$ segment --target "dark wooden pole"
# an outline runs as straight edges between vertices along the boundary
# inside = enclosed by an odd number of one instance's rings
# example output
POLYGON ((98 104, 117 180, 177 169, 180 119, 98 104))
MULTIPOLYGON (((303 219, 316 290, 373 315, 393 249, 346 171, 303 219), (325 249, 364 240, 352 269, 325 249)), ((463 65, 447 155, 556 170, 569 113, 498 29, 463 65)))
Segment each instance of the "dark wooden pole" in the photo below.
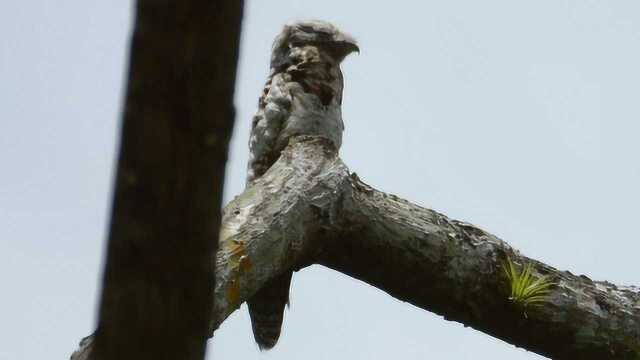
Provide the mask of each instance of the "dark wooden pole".
POLYGON ((98 325, 95 333, 73 357, 80 359, 203 359, 209 332, 214 286, 213 259, 217 246, 223 185, 228 144, 232 130, 234 117, 233 98, 243 1, 187 0, 179 1, 139 0, 137 4, 121 139, 98 325))

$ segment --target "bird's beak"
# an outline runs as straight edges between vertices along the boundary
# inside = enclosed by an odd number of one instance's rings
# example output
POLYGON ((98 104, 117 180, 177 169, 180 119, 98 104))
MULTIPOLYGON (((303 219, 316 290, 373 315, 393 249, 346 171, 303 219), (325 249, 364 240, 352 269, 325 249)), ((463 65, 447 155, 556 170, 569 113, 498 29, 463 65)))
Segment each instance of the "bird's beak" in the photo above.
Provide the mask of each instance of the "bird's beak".
POLYGON ((345 55, 345 56, 353 52, 357 52, 359 55, 360 51, 360 50, 357 44, 357 41, 351 36, 349 34, 341 33, 335 40, 342 48, 345 55))
POLYGON ((342 45, 344 49, 346 54, 348 54, 352 52, 356 52, 356 53, 360 54, 360 50, 357 44, 352 42, 343 42, 342 45))

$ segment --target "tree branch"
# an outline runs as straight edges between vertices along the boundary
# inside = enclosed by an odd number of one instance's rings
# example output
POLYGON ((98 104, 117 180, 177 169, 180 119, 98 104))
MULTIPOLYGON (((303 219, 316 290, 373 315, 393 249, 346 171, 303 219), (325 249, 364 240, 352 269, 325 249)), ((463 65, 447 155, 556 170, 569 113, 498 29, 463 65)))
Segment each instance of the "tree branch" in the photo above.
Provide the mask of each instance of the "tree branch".
POLYGON ((331 142, 322 138, 301 137, 293 139, 278 161, 261 177, 225 207, 220 237, 221 241, 216 266, 215 306, 212 330, 218 327, 220 323, 244 301, 256 292, 267 281, 285 270, 304 266, 317 250, 318 241, 325 230, 330 229, 330 214, 323 212, 328 209, 339 202, 339 194, 336 190, 342 187, 342 182, 347 181, 348 170, 340 160, 331 142))
POLYGON ((470 224, 450 219, 441 214, 371 188, 349 172, 328 143, 322 139, 300 138, 293 141, 268 173, 225 207, 217 266, 214 319, 211 327, 215 328, 235 309, 270 279, 286 269, 296 269, 314 263, 319 263, 369 283, 397 298, 536 353, 556 359, 637 359, 640 355, 640 292, 638 288, 617 286, 607 282, 598 282, 554 268, 521 255, 502 240, 470 224), (508 258, 520 265, 531 263, 535 277, 547 275, 555 285, 541 306, 524 308, 509 299, 508 280, 501 268, 508 258))
POLYGON ((84 339, 72 359, 202 359, 205 353, 214 284, 212 260, 216 251, 226 156, 234 118, 233 95, 243 1, 233 0, 187 0, 183 1, 137 0, 136 19, 132 42, 128 84, 103 284, 98 327, 93 336, 84 339))

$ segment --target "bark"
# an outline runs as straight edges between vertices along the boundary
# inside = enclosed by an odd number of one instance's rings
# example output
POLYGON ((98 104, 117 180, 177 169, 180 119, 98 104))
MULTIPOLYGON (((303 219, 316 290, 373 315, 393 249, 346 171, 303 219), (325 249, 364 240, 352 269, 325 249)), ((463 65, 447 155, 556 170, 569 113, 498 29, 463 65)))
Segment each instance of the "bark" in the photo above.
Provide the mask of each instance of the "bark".
POLYGON ((72 359, 203 359, 207 339, 229 314, 277 274, 319 263, 369 283, 399 299, 527 349, 555 359, 636 359, 640 357, 640 290, 577 276, 525 257, 498 238, 478 228, 373 189, 348 171, 327 139, 305 137, 295 138, 268 172, 225 207, 220 234, 220 249, 213 265, 220 220, 219 213, 226 155, 233 117, 232 99, 237 57, 242 1, 192 1, 138 0, 132 53, 98 327, 94 335, 84 339, 72 359), (532 263, 536 276, 549 275, 555 286, 541 307, 523 308, 511 301, 501 266, 508 257, 519 264, 532 263))
POLYGON ((525 257, 498 238, 470 224, 450 219, 441 214, 371 188, 349 172, 328 141, 320 138, 301 137, 294 140, 266 174, 225 207, 216 267, 215 307, 212 328, 216 328, 226 317, 270 279, 284 271, 318 263, 342 272, 373 285, 397 298, 523 348, 554 359, 640 359, 640 289, 591 280, 583 275, 577 276, 525 257), (548 275, 555 284, 542 306, 523 308, 509 299, 510 293, 502 267, 508 256, 516 264, 532 263, 536 276, 548 275))
POLYGON ((204 357, 209 330, 214 279, 212 263, 217 246, 223 183, 228 144, 233 124, 234 110, 232 105, 243 1, 231 0, 193 0, 187 1, 139 0, 137 4, 121 140, 97 331, 84 340, 72 359, 200 359, 204 357))

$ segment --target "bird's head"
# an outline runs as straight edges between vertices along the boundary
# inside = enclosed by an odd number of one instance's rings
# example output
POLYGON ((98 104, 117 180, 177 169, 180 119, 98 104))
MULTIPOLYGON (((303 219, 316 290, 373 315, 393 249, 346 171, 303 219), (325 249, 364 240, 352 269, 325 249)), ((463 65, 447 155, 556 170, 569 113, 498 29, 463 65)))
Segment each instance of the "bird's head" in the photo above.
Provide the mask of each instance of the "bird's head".
POLYGON ((348 55, 353 52, 359 52, 359 48, 354 38, 340 30, 332 24, 328 22, 317 20, 307 20, 285 25, 282 31, 276 38, 273 45, 271 62, 273 67, 284 61, 290 49, 297 47, 311 46, 315 46, 329 54, 338 64, 348 55))

